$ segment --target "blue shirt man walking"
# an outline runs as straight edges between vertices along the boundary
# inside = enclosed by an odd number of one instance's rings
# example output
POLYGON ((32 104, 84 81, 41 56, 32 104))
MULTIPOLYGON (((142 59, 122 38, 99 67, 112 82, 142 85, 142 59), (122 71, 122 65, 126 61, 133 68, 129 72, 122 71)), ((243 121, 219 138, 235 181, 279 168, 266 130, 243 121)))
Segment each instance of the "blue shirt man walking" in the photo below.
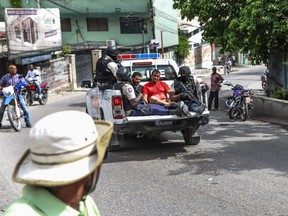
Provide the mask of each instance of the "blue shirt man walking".
MULTIPOLYGON (((25 79, 18 74, 17 73, 17 67, 14 65, 10 65, 9 68, 9 73, 6 74, 1 78, 0 83, 0 89, 1 91, 3 87, 7 87, 11 85, 14 86, 22 80, 20 79, 25 79)), ((17 94, 18 97, 20 105, 24 113, 25 123, 26 121, 26 127, 27 127, 31 128, 32 126, 30 122, 30 115, 27 108, 26 104, 22 95, 21 94, 17 94)), ((6 106, 4 103, 4 98, 3 100, 0 109, 0 129, 2 126, 2 122, 6 106)))

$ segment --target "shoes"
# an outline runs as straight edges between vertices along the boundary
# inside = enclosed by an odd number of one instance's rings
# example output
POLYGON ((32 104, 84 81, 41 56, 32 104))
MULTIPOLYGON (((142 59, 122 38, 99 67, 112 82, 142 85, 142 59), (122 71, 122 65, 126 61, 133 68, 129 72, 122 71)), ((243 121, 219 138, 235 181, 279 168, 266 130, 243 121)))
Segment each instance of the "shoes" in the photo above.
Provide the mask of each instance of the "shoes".
POLYGON ((191 114, 187 105, 183 102, 178 104, 180 106, 177 109, 172 111, 171 114, 175 114, 180 117, 191 117, 191 114))
POLYGON ((187 105, 185 104, 183 104, 180 108, 183 115, 184 116, 191 117, 191 114, 187 105))
POLYGON ((205 104, 201 104, 198 109, 197 112, 197 113, 201 115, 205 110, 206 109, 206 105, 205 104))
POLYGON ((26 127, 31 128, 32 126, 32 125, 28 120, 26 123, 26 127))
POLYGON ((216 110, 214 107, 213 111, 218 111, 218 107, 216 110))

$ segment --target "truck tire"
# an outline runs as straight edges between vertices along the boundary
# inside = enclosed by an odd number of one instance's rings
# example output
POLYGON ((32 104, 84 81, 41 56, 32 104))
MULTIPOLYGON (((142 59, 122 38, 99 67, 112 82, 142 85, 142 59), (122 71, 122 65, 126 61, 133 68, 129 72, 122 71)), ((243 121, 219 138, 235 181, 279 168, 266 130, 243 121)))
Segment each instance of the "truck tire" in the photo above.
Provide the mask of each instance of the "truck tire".
POLYGON ((195 145, 199 144, 200 140, 200 136, 192 136, 195 134, 196 130, 194 128, 190 127, 191 128, 187 128, 181 131, 186 145, 195 145))
POLYGON ((120 150, 120 146, 123 142, 124 136, 122 134, 118 134, 113 132, 112 135, 108 148, 108 151, 111 152, 115 152, 120 150))

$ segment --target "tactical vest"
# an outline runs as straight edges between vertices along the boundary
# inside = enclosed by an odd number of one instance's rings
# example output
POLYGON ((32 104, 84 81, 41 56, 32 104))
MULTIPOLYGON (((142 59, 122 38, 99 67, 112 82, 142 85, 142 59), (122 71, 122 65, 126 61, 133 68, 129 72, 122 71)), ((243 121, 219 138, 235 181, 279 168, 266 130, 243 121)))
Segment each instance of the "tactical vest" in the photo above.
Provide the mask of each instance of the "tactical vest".
POLYGON ((191 75, 185 82, 181 81, 181 77, 176 78, 175 82, 174 83, 174 87, 176 94, 180 94, 182 91, 178 84, 178 83, 182 82, 189 92, 191 92, 196 96, 194 97, 198 98, 197 95, 197 90, 196 85, 194 79, 193 75, 192 77, 191 75))
POLYGON ((116 83, 117 81, 114 75, 107 66, 110 62, 112 62, 114 61, 110 58, 105 59, 105 56, 101 56, 103 57, 99 58, 96 64, 96 69, 95 82, 104 83, 109 83, 107 84, 116 83))
POLYGON ((125 111, 129 111, 133 109, 134 107, 131 105, 129 100, 126 95, 123 94, 123 86, 126 84, 124 83, 115 83, 114 86, 114 90, 120 90, 121 92, 121 93, 123 100, 123 106, 125 111))

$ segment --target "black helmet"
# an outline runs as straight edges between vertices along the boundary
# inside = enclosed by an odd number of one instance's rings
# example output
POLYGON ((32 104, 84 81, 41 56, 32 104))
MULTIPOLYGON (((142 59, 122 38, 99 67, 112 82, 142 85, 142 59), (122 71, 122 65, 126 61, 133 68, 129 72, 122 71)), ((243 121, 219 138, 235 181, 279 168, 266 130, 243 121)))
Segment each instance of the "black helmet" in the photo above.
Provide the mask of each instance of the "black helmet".
POLYGON ((189 67, 187 66, 181 66, 179 69, 179 74, 191 74, 191 71, 189 67))
POLYGON ((217 71, 217 69, 214 65, 212 68, 212 71, 217 71))
POLYGON ((131 76, 131 72, 125 67, 121 67, 117 70, 116 74, 117 80, 120 81, 130 81, 131 76))
POLYGON ((118 56, 118 48, 115 46, 108 46, 106 49, 106 55, 110 56, 110 57, 114 58, 118 56))

